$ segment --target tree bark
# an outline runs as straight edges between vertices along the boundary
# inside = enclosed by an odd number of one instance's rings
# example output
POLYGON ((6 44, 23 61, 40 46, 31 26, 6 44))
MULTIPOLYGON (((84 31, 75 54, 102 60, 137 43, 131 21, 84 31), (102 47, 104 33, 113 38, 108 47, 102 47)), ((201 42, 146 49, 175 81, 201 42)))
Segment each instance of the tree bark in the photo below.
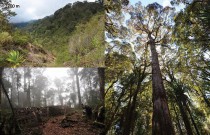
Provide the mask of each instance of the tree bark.
POLYGON ((105 85, 105 68, 98 68, 99 81, 100 85, 100 91, 102 103, 104 106, 105 102, 104 104, 105 94, 105 87, 104 89, 105 85))
POLYGON ((174 131, 170 115, 169 108, 168 109, 167 99, 164 86, 163 84, 162 77, 159 64, 157 51, 156 51, 154 39, 151 39, 151 34, 150 37, 150 43, 149 41, 151 51, 152 59, 152 80, 153 98, 153 108, 152 127, 152 134, 155 135, 173 135, 175 134, 174 131))
POLYGON ((2 94, 2 86, 0 84, 0 106, 1 106, 2 94))

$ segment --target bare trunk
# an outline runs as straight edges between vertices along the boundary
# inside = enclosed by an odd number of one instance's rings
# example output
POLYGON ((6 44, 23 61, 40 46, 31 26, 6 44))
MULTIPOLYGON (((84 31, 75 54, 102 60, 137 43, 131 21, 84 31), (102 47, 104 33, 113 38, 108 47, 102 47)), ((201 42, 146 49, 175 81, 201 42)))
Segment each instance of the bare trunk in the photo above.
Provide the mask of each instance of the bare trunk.
POLYGON ((15 90, 15 86, 14 75, 14 71, 12 71, 12 73, 11 80, 12 78, 11 82, 12 86, 11 87, 11 94, 10 97, 11 95, 10 100, 14 105, 15 101, 13 101, 14 95, 13 95, 15 90))
POLYGON ((152 79, 153 97, 153 108, 152 127, 152 134, 155 135, 174 135, 174 131, 173 126, 171 120, 170 114, 167 102, 167 99, 163 83, 158 59, 158 55, 156 50, 154 40, 152 39, 150 43, 150 46, 152 58, 152 79))
POLYGON ((181 100, 179 99, 175 100, 177 101, 180 111, 181 115, 183 119, 183 123, 184 122, 187 133, 187 135, 193 135, 192 129, 190 125, 190 121, 189 120, 186 112, 183 105, 182 104, 181 100))
POLYGON ((99 80, 100 85, 100 89, 101 99, 104 106, 105 92, 105 87, 104 89, 105 85, 105 69, 103 68, 98 68, 99 80))
POLYGON ((31 103, 30 90, 30 79, 28 83, 29 83, 29 85, 27 91, 27 97, 28 107, 31 107, 31 103))
POLYGON ((20 104, 19 95, 19 89, 18 85, 18 81, 17 79, 17 84, 16 84, 18 95, 18 105, 20 108, 20 104))

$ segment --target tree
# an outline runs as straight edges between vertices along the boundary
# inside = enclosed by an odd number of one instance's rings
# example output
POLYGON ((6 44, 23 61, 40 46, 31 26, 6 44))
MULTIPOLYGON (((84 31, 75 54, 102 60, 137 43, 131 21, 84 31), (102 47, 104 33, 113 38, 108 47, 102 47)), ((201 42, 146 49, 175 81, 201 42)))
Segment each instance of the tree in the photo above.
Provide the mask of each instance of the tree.
MULTIPOLYGON (((209 79, 208 62, 208 58, 203 56, 202 54, 208 55, 208 53, 202 53, 204 46, 198 47, 199 42, 194 46, 195 41, 185 42, 181 39, 182 37, 178 32, 179 31, 187 38, 188 34, 193 30, 192 26, 182 27, 178 28, 177 37, 181 44, 175 40, 171 40, 172 34, 174 24, 173 20, 175 14, 172 7, 163 7, 156 3, 150 4, 145 7, 140 4, 142 3, 138 3, 134 6, 124 6, 121 13, 111 12, 108 16, 114 24, 115 29, 117 33, 113 34, 108 31, 108 42, 106 54, 106 64, 107 68, 106 73, 106 107, 109 111, 106 116, 107 121, 108 134, 152 134, 151 131, 155 134, 206 134, 210 131, 205 129, 209 122, 204 119, 210 116, 205 114, 209 112, 208 106, 208 101, 205 97, 209 87, 207 83, 209 79), (142 82, 139 92, 136 91, 138 79, 138 70, 144 71, 141 65, 151 66, 151 69, 147 68, 146 73, 147 77, 142 82), (173 74, 179 80, 178 84, 170 79, 173 74), (159 97, 161 106, 163 105, 165 109, 156 108, 159 97), (170 82, 181 87, 176 88, 172 88, 170 82), (163 123, 159 123, 160 119, 165 119, 163 123), (173 128, 171 120, 176 126, 173 128), (157 122, 160 127, 159 128, 155 126, 157 122), (131 109, 134 104, 137 108, 131 109), (155 116, 161 118, 155 120, 155 116), (162 114, 157 113, 159 110, 162 114), (202 127, 201 121, 204 123, 202 127), (134 102, 136 97, 136 102, 134 102)), ((182 26, 182 21, 188 18, 186 12, 186 15, 179 19, 175 17, 177 24, 182 26)), ((194 20, 193 15, 191 17, 191 12, 188 12, 191 20, 194 20)))
POLYGON ((16 76, 16 89, 18 93, 18 98, 17 96, 18 100, 18 106, 20 106, 20 98, 19 93, 20 93, 19 89, 21 86, 21 75, 17 70, 17 68, 14 73, 16 76))
MULTIPOLYGON (((69 70, 68 73, 70 77, 76 78, 75 84, 76 84, 77 91, 77 95, 79 102, 79 107, 81 107, 82 101, 81 100, 80 87, 79 74, 79 68, 73 68, 69 70)), ((74 87, 74 84, 73 85, 74 87)))
POLYGON ((98 68, 99 81, 100 87, 100 91, 102 102, 102 104, 106 103, 104 102, 105 94, 105 87, 104 89, 105 85, 105 69, 103 68, 98 68))
POLYGON ((15 135, 16 134, 20 133, 20 129, 15 127, 18 127, 17 119, 14 111, 14 108, 9 98, 8 94, 6 90, 3 82, 3 78, 1 77, 3 77, 3 73, 4 69, 3 67, 0 67, 0 89, 1 87, 4 93, 5 94, 10 106, 12 113, 11 120, 12 118, 12 123, 10 123, 11 125, 9 126, 11 126, 9 130, 9 134, 14 134, 15 131, 15 135))
POLYGON ((54 82, 56 87, 57 87, 57 89, 58 93, 61 106, 63 106, 63 100, 62 93, 63 89, 62 91, 63 87, 63 85, 62 87, 63 83, 60 79, 56 78, 55 78, 54 82))
POLYGON ((11 8, 10 4, 11 6, 11 0, 1 0, 0 3, 0 23, 1 27, 0 29, 0 33, 3 31, 10 31, 11 29, 11 28, 8 22, 10 22, 7 20, 11 17, 16 15, 13 11, 12 12, 10 8, 11 8))
POLYGON ((33 99, 33 106, 35 106, 40 107, 42 104, 42 91, 46 90, 48 86, 48 78, 44 76, 43 75, 43 71, 40 71, 43 69, 34 69, 33 72, 33 79, 32 83, 33 82, 31 86, 31 92, 33 99))
POLYGON ((132 8, 135 10, 130 12, 131 18, 129 25, 135 29, 138 34, 139 34, 137 38, 139 41, 139 46, 148 45, 150 46, 151 56, 152 78, 153 100, 153 134, 174 134, 174 131, 173 126, 171 120, 169 109, 167 102, 167 98, 165 90, 163 83, 162 77, 159 64, 158 55, 156 48, 157 45, 166 46, 170 43, 169 38, 171 34, 172 24, 172 18, 174 14, 174 9, 169 7, 167 7, 163 8, 162 6, 157 3, 150 4, 146 7, 143 7, 139 2, 136 7, 132 8), (139 12, 134 12, 137 11, 139 12))
POLYGON ((24 92, 28 93, 27 94, 27 106, 30 107, 31 107, 31 95, 30 97, 31 93, 31 79, 30 81, 31 77, 31 69, 29 68, 25 68, 23 69, 24 73, 24 92), (26 81, 27 79, 27 83, 26 81))

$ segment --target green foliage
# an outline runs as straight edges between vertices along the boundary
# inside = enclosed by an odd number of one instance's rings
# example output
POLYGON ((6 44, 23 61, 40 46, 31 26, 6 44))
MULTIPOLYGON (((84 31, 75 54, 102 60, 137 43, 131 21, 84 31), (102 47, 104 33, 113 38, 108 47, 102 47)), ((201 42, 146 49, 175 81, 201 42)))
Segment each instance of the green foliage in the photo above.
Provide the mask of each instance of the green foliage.
MULTIPOLYGON (((173 8, 167 7, 163 7, 156 3, 148 5, 146 9, 149 12, 143 11, 141 15, 139 12, 145 8, 138 3, 130 8, 125 10, 121 9, 126 13, 130 13, 131 18, 126 21, 126 27, 123 23, 125 20, 125 14, 116 13, 117 11, 108 15, 109 19, 106 23, 118 30, 114 35, 109 29, 107 29, 109 40, 107 48, 106 63, 106 107, 108 111, 106 115, 107 123, 108 133, 112 134, 116 133, 114 130, 117 123, 125 123, 126 119, 130 118, 131 113, 130 109, 132 106, 134 92, 138 83, 138 72, 142 70, 142 64, 150 65, 151 53, 147 51, 148 49, 147 44, 149 43, 147 39, 146 33, 150 34, 150 39, 154 38, 156 45, 160 66, 166 94, 168 98, 167 105, 168 103, 171 118, 174 128, 176 134, 187 134, 187 127, 184 122, 185 120, 182 115, 182 111, 181 105, 186 113, 186 116, 192 129, 193 134, 210 134, 209 123, 210 114, 209 105, 209 76, 209 28, 209 5, 207 2, 197 1, 190 1, 193 3, 185 6, 187 7, 176 15, 175 19, 174 16, 173 8), (173 33, 173 42, 171 39, 173 29, 173 33), (166 12, 171 11, 171 16, 166 12), (115 22, 116 25, 112 25, 111 22, 115 22), (137 9, 133 9, 138 6, 140 7, 137 9), (132 40, 136 37, 138 37, 136 40, 132 40), (136 25, 132 27, 134 23, 136 25)), ((137 93, 136 107, 133 112, 133 116, 135 125, 130 133, 139 135, 144 134, 152 134, 152 122, 154 118, 152 118, 154 106, 151 105, 154 101, 152 90, 151 75, 152 69, 146 68, 145 72, 147 77, 141 83, 141 90, 137 93)), ((122 132, 125 127, 125 124, 120 124, 120 129, 122 132)), ((175 0, 177 3, 189 0, 175 0)))
POLYGON ((95 67, 95 66, 99 67, 104 66, 104 52, 105 48, 104 41, 104 15, 101 13, 94 16, 94 17, 90 19, 90 21, 85 24, 82 24, 78 25, 76 29, 70 38, 69 43, 69 51, 71 59, 70 58, 69 65, 78 66, 88 66, 95 67))
POLYGON ((25 29, 30 32, 35 43, 40 45, 47 50, 52 51, 56 56, 56 66, 103 66, 103 54, 104 50, 103 41, 104 41, 103 36, 104 20, 102 16, 103 7, 101 4, 94 2, 75 2, 73 5, 69 4, 62 8, 56 11, 53 15, 46 17, 28 25, 25 29), (73 51, 71 45, 68 45, 70 41, 74 44, 73 51), (93 51, 95 56, 93 57, 89 54, 93 53, 93 51), (76 41, 80 38, 81 42, 76 41))
POLYGON ((175 42, 179 44, 190 45, 197 46, 201 47, 203 51, 208 51, 210 47, 209 36, 210 32, 209 30, 210 26, 209 19, 209 12, 210 8, 209 4, 206 3, 208 2, 199 2, 193 1, 192 3, 186 6, 185 10, 178 13, 175 19, 175 25, 173 33, 173 37, 175 42))
POLYGON ((97 3, 80 2, 76 2, 72 5, 73 4, 69 4, 62 8, 58 10, 54 13, 54 15, 46 17, 43 19, 37 21, 37 22, 28 25, 26 29, 32 32, 34 36, 39 37, 47 37, 56 35, 63 36, 70 33, 75 30, 77 24, 81 23, 85 23, 89 21, 89 19, 97 13, 104 10, 101 4, 97 3))
POLYGON ((0 45, 4 45, 11 44, 13 40, 12 41, 12 36, 7 32, 1 32, 0 35, 0 45))
POLYGON ((13 40, 14 44, 19 45, 26 45, 31 41, 30 36, 26 33, 24 33, 18 30, 16 30, 13 34, 13 40))
POLYGON ((10 51, 6 60, 10 63, 11 63, 12 67, 17 67, 18 66, 25 61, 23 57, 19 52, 20 51, 16 51, 12 50, 13 51, 10 51))

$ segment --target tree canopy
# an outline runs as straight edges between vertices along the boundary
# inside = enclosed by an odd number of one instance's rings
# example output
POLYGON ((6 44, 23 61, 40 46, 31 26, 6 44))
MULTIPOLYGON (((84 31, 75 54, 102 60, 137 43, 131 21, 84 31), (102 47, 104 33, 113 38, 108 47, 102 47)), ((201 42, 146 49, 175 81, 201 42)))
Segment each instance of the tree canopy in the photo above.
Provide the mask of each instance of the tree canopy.
MULTIPOLYGON (((207 10, 210 6, 204 2, 191 1, 185 5, 183 10, 175 13, 175 7, 164 7, 157 3, 154 3, 144 6, 139 2, 134 5, 121 5, 120 10, 113 10, 106 15, 109 17, 108 23, 112 21, 115 33, 106 29, 106 39, 107 43, 106 52, 106 82, 105 97, 106 106, 108 111, 106 116, 107 120, 107 133, 114 134, 124 134, 122 135, 136 134, 208 134, 210 130, 208 127, 209 123, 209 83, 207 83, 209 76, 209 44, 208 40, 209 36, 207 27, 209 27, 207 10)), ((174 5, 184 1, 174 1, 174 5)))

